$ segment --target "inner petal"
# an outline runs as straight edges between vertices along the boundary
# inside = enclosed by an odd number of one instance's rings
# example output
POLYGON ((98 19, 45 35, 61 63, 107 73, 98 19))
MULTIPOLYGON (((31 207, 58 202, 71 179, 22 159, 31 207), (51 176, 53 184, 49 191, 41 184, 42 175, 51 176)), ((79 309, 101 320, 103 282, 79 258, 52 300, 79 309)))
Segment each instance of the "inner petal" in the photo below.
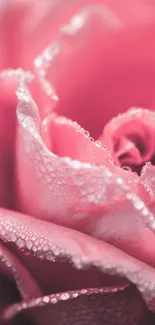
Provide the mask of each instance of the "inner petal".
POLYGON ((99 138, 102 142, 106 143, 112 154, 114 162, 121 167, 128 166, 134 171, 140 173, 142 167, 145 163, 149 161, 154 162, 155 150, 155 128, 154 123, 155 113, 142 109, 133 109, 115 118, 107 124, 100 138, 99 138))
MULTIPOLYGON (((59 38, 48 50, 42 59, 42 65, 47 56, 52 59, 47 62, 48 66, 46 73, 46 78, 59 99, 55 106, 55 111, 60 115, 65 116, 77 122, 84 128, 90 132, 91 136, 95 139, 99 137, 105 124, 113 117, 133 106, 152 108, 154 103, 155 65, 154 57, 155 45, 152 41, 155 29, 151 22, 151 13, 149 22, 139 18, 135 24, 134 12, 130 22, 124 20, 102 5, 92 10, 88 7, 71 21, 70 24, 63 28, 59 38)), ((35 64, 40 64, 38 59, 35 64)), ((42 70, 40 68, 40 75, 42 70)))
MULTIPOLYGON (((119 141, 118 139, 119 145, 118 143, 119 148, 116 152, 116 157, 118 164, 122 165, 120 166, 125 166, 133 164, 136 162, 136 164, 141 164, 142 162, 142 160, 139 152, 137 147, 135 143, 131 141, 126 137, 123 136, 119 141)), ((117 144, 114 145, 117 146, 117 144)))

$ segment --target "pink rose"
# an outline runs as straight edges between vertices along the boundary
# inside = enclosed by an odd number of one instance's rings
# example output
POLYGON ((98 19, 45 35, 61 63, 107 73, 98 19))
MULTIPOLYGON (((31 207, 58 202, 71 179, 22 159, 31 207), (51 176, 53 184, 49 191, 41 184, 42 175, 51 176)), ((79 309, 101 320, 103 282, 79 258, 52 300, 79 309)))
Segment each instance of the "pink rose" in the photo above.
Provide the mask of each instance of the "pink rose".
POLYGON ((74 325, 153 325, 155 321, 155 220, 154 216, 155 198, 155 147, 154 143, 155 123, 154 59, 155 47, 155 10, 153 1, 136 0, 124 2, 120 0, 90 1, 76 1, 69 7, 70 1, 60 1, 48 2, 40 9, 41 2, 24 0, 22 4, 14 0, 9 7, 2 7, 10 21, 2 20, 9 32, 13 33, 12 25, 16 24, 18 41, 10 34, 10 42, 5 49, 8 56, 2 56, 2 66, 31 68, 33 59, 51 40, 51 44, 35 60, 35 76, 20 69, 3 71, 0 77, 0 181, 0 271, 1 277, 0 324, 74 325), (19 46, 19 50, 11 57, 8 52, 19 46), (8 58, 4 65, 3 58, 8 58), (16 88, 18 100, 15 95, 16 88))

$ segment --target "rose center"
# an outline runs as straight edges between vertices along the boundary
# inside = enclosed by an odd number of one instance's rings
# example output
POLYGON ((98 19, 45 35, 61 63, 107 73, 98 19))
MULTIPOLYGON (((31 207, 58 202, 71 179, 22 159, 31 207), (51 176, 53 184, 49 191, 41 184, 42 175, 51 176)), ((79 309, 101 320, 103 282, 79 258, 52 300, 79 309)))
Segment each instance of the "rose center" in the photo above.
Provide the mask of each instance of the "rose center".
POLYGON ((154 114, 149 111, 140 109, 135 109, 128 112, 110 121, 105 127, 102 135, 99 140, 106 144, 108 148, 111 152, 115 164, 123 168, 129 168, 133 171, 136 171, 139 175, 143 166, 146 162, 151 161, 154 165, 155 161, 155 124, 153 120, 154 114))

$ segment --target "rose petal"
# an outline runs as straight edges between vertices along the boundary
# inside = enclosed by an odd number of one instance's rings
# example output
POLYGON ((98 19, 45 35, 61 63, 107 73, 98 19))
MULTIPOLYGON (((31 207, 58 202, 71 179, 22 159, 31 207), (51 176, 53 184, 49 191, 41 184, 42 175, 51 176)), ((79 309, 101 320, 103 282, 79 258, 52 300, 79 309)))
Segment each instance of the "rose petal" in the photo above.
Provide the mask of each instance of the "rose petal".
POLYGON ((1 293, 0 300, 0 314, 4 308, 10 304, 10 305, 18 301, 20 301, 20 296, 18 291, 16 287, 12 281, 3 274, 0 274, 0 289, 1 293))
POLYGON ((130 281, 136 285, 143 297, 150 307, 154 310, 155 288, 155 269, 144 263, 139 261, 118 249, 108 244, 73 230, 54 225, 47 222, 41 222, 38 220, 28 216, 24 219, 24 215, 6 210, 0 209, 0 229, 1 239, 14 243, 20 249, 24 250, 41 258, 48 258, 44 250, 46 244, 46 249, 51 255, 51 264, 55 259, 64 257, 69 259, 74 263, 75 267, 80 268, 93 265, 103 271, 103 272, 115 275, 124 276, 130 281), (16 238, 12 238, 12 226, 16 231, 16 238))
MULTIPOLYGON (((0 246, 0 286, 1 290, 0 309, 0 314, 2 315, 5 308, 18 301, 21 301, 21 299, 35 298, 41 295, 41 291, 35 281, 33 277, 18 258, 14 256, 12 252, 1 243, 0 246)), ((12 238, 15 238, 14 228, 12 230, 12 238)), ((23 318, 19 318, 24 322, 23 318)), ((19 324, 16 321, 15 324, 19 324)), ((2 321, 0 319, 1 325, 2 321)), ((21 323, 24 324, 26 323, 21 323)))
POLYGON ((137 108, 133 108, 123 114, 120 114, 116 117, 111 120, 105 127, 101 136, 99 140, 106 144, 112 155, 115 162, 121 165, 133 166, 142 165, 148 161, 152 161, 155 154, 154 148, 155 146, 154 142, 155 134, 155 124, 154 126, 155 118, 155 113, 151 111, 144 109, 137 108), (121 158, 121 154, 124 155, 121 158))
POLYGON ((147 19, 144 15, 144 6, 141 12, 139 6, 139 19, 137 18, 138 8, 130 5, 128 18, 122 14, 117 14, 104 5, 96 6, 86 6, 77 16, 73 17, 69 24, 63 27, 59 36, 56 41, 37 58, 35 62, 37 72, 44 85, 46 92, 51 95, 53 108, 56 112, 77 122, 83 127, 90 132, 91 136, 98 138, 101 133, 105 124, 114 116, 132 106, 151 107, 154 100, 154 60, 153 56, 154 50, 154 45, 152 38, 155 32, 155 26, 151 23, 155 12, 147 8, 146 13, 147 19), (135 68, 137 72, 135 77, 135 68))
MULTIPOLYGON (((6 307, 7 308, 8 308, 15 304, 15 302, 22 300, 17 289, 15 285, 12 280, 2 274, 0 274, 0 315, 0 319, 6 307)), ((10 323, 7 323, 9 325, 32 325, 32 323, 28 322, 28 318, 23 315, 18 315, 15 319, 11 320, 11 324, 10 323)), ((6 324, 6 322, 3 323, 1 318, 1 325, 6 325, 6 324)))
MULTIPOLYGON (((17 207, 22 211, 39 218, 74 228, 112 243, 131 254, 152 265, 155 263, 154 256, 154 235, 147 227, 154 230, 154 215, 148 210, 147 203, 150 203, 150 199, 141 179, 133 173, 129 173, 117 168, 109 161, 109 169, 104 166, 97 166, 79 162, 64 157, 60 158, 48 150, 41 138, 40 133, 41 123, 38 110, 30 95, 27 90, 26 86, 22 85, 18 93, 20 101, 17 113, 20 125, 19 132, 17 139, 17 163, 16 167, 17 193, 17 207), (31 193, 35 193, 35 201, 31 194, 31 193), (110 226, 115 223, 115 227, 110 226)), ((84 138, 86 145, 89 140, 84 138)), ((104 149, 100 149, 104 154, 104 149)), ((105 150, 105 158, 107 154, 105 150)), ((96 156, 100 159, 101 156, 96 156)))
POLYGON ((123 325, 127 324, 138 325, 153 324, 154 318, 147 310, 145 305, 138 295, 135 289, 131 287, 124 290, 111 290, 96 294, 94 293, 88 295, 84 294, 85 290, 80 293, 73 292, 60 294, 60 296, 46 296, 43 298, 31 301, 27 304, 24 304, 13 306, 12 313, 18 308, 34 320, 37 325, 42 325, 42 323, 51 324, 51 318, 53 325, 78 324, 93 324, 98 325, 102 324, 109 325, 123 325))
POLYGON ((17 205, 20 209, 37 217, 51 220, 71 226, 78 226, 78 219, 83 219, 91 214, 99 215, 105 211, 105 206, 110 206, 113 202, 125 197, 126 193, 124 186, 117 183, 117 178, 122 177, 128 185, 132 184, 134 192, 139 182, 139 177, 133 173, 127 173, 121 169, 114 166, 110 161, 107 150, 94 148, 95 144, 90 144, 85 141, 86 145, 94 150, 94 161, 101 162, 101 157, 103 157, 103 161, 106 165, 97 166, 72 160, 66 157, 60 158, 48 150, 43 141, 40 135, 41 122, 37 106, 32 99, 26 86, 22 83, 18 91, 19 105, 17 112, 18 121, 20 126, 18 131, 16 143, 17 155, 16 163, 17 205), (31 192, 35 193, 35 200, 32 199, 31 192), (31 178, 31 184, 29 181, 31 178))
POLYGON ((1 29, 1 34, 0 32, 1 39, 0 48, 1 68, 15 68, 20 66, 25 69, 33 69, 33 60, 56 36, 61 25, 67 22, 70 17, 78 11, 81 7, 87 3, 87 0, 79 0, 72 3, 67 0, 53 0, 52 2, 49 0, 23 0, 22 2, 19 0, 4 0, 1 5, 0 19, 1 29), (5 42, 9 39, 9 43, 5 42), (27 47, 30 50, 27 52, 27 47), (35 40, 35 46, 34 43, 34 38, 35 40), (10 48, 11 50, 11 56, 10 53, 10 48))
POLYGON ((22 76, 26 78, 26 72, 25 76, 21 69, 14 71, 10 70, 1 72, 0 77, 0 181, 0 205, 7 207, 13 207, 14 202, 13 193, 13 169, 14 159, 13 154, 15 137, 16 121, 16 113, 17 99, 15 95, 15 91, 16 91, 19 80, 22 76))
POLYGON ((151 163, 147 163, 149 164, 146 164, 143 168, 141 175, 141 181, 146 189, 147 193, 148 192, 151 199, 153 205, 154 205, 155 199, 155 194, 154 190, 155 186, 155 166, 151 165, 151 163))
MULTIPOLYGON (((131 205, 125 201, 118 204, 113 204, 113 206, 107 208, 99 218, 93 216, 82 222, 81 226, 77 226, 82 231, 100 238, 120 248, 139 259, 144 261, 151 265, 155 265, 154 251, 155 249, 155 236, 144 224, 140 215, 138 218, 138 212, 132 210, 131 205)), ((101 160, 97 161, 99 164, 103 162, 107 165, 106 161, 103 160, 103 154, 101 149, 95 154, 96 147, 89 140, 89 138, 85 137, 80 127, 68 119, 55 116, 54 114, 44 119, 42 126, 42 131, 43 137, 48 146, 51 151, 60 156, 69 156, 73 159, 78 159, 81 161, 87 161, 96 163, 96 157, 101 160)), ((114 127, 118 127, 118 122, 124 118, 126 122, 128 118, 135 117, 139 119, 145 116, 145 123, 149 117, 149 127, 154 127, 154 113, 146 110, 142 112, 137 109, 125 114, 112 122, 106 131, 108 137, 110 133, 109 128, 111 127, 114 133, 114 127)), ((147 184, 149 184, 149 178, 147 178, 147 184)), ((147 192, 148 188, 146 188, 147 192)))
POLYGON ((22 67, 26 69, 33 69, 33 61, 36 56, 53 40, 54 40, 58 32, 61 25, 67 22, 70 17, 78 11, 85 2, 85 0, 79 0, 72 3, 67 0, 53 0, 52 2, 49 0, 43 1, 45 0, 39 0, 32 1, 27 1, 29 5, 29 9, 23 23, 24 29, 24 36, 22 41, 23 51, 25 47, 31 49, 26 56, 22 52, 21 63, 22 67), (34 37, 35 39, 35 46, 34 43, 34 37))
POLYGON ((78 160, 83 162, 87 162, 91 163, 95 165, 107 165, 105 166, 111 165, 109 162, 109 156, 107 151, 103 148, 96 142, 90 137, 89 133, 80 127, 77 123, 70 120, 66 118, 54 115, 49 115, 42 121, 41 128, 41 134, 44 141, 47 146, 52 152, 58 156, 63 157, 69 157, 74 160, 78 160))
MULTIPOLYGON (((40 296, 41 292, 34 280, 33 278, 22 264, 6 247, 1 244, 0 247, 0 262, 1 260, 0 268, 0 272, 5 274, 12 278, 13 278, 22 297, 24 299, 32 298, 40 296)), ((12 233, 12 237, 15 238, 15 233, 12 233)))
POLYGON ((43 49, 46 46, 54 39, 61 25, 67 22, 69 18, 84 6, 93 3, 104 3, 112 8, 127 21, 133 19, 139 20, 142 16, 145 21, 150 20, 150 11, 153 18, 153 12, 154 6, 145 1, 126 1, 126 5, 120 0, 117 1, 117 5, 114 0, 76 0, 72 3, 68 0, 53 0, 52 2, 49 0, 23 0, 22 2, 19 0, 3 0, 1 3, 0 19, 1 29, 0 40, 1 38, 0 48, 1 68, 16 67, 20 65, 24 68, 31 69, 33 60, 43 49), (9 39, 9 43, 5 41, 9 39), (27 52, 27 48, 29 48, 28 54, 27 52), (37 34, 41 37, 36 37, 37 34), (35 40, 35 46, 34 43, 34 38, 35 40))
POLYGON ((0 130, 0 150, 1 154, 0 165, 0 177, 1 181, 0 190, 0 206, 10 206, 12 203, 13 188, 12 179, 13 169, 12 171, 13 159, 13 146, 15 135, 15 124, 16 126, 15 116, 17 101, 15 94, 16 87, 17 87, 15 78, 7 79, 1 75, 0 80, 0 123, 1 121, 0 130))
POLYGON ((19 0, 2 0, 0 4, 0 27, 1 25, 0 32, 0 69, 13 68, 18 68, 20 64, 21 60, 21 53, 23 49, 22 44, 23 31, 24 31, 22 24, 26 15, 28 7, 28 0, 22 0, 22 2, 19 0))

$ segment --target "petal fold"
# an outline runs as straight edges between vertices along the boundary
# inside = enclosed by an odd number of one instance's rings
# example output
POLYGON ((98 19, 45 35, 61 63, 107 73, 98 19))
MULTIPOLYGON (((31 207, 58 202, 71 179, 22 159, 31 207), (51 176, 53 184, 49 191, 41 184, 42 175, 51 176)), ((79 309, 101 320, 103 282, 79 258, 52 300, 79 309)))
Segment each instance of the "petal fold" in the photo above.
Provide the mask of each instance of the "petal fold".
POLYGON ((87 294, 85 289, 78 293, 75 292, 65 293, 55 296, 46 296, 40 299, 31 301, 26 304, 21 304, 13 306, 12 310, 12 314, 17 311, 27 315, 38 325, 42 325, 44 321, 47 325, 51 325, 51 318, 53 325, 80 324, 78 323, 87 325, 92 324, 98 325, 102 324, 109 325, 123 325, 127 324, 140 325, 153 325, 154 318, 152 314, 148 312, 144 303, 139 296, 135 288, 131 287, 123 290, 109 290, 96 294, 92 292, 92 293, 87 294))

